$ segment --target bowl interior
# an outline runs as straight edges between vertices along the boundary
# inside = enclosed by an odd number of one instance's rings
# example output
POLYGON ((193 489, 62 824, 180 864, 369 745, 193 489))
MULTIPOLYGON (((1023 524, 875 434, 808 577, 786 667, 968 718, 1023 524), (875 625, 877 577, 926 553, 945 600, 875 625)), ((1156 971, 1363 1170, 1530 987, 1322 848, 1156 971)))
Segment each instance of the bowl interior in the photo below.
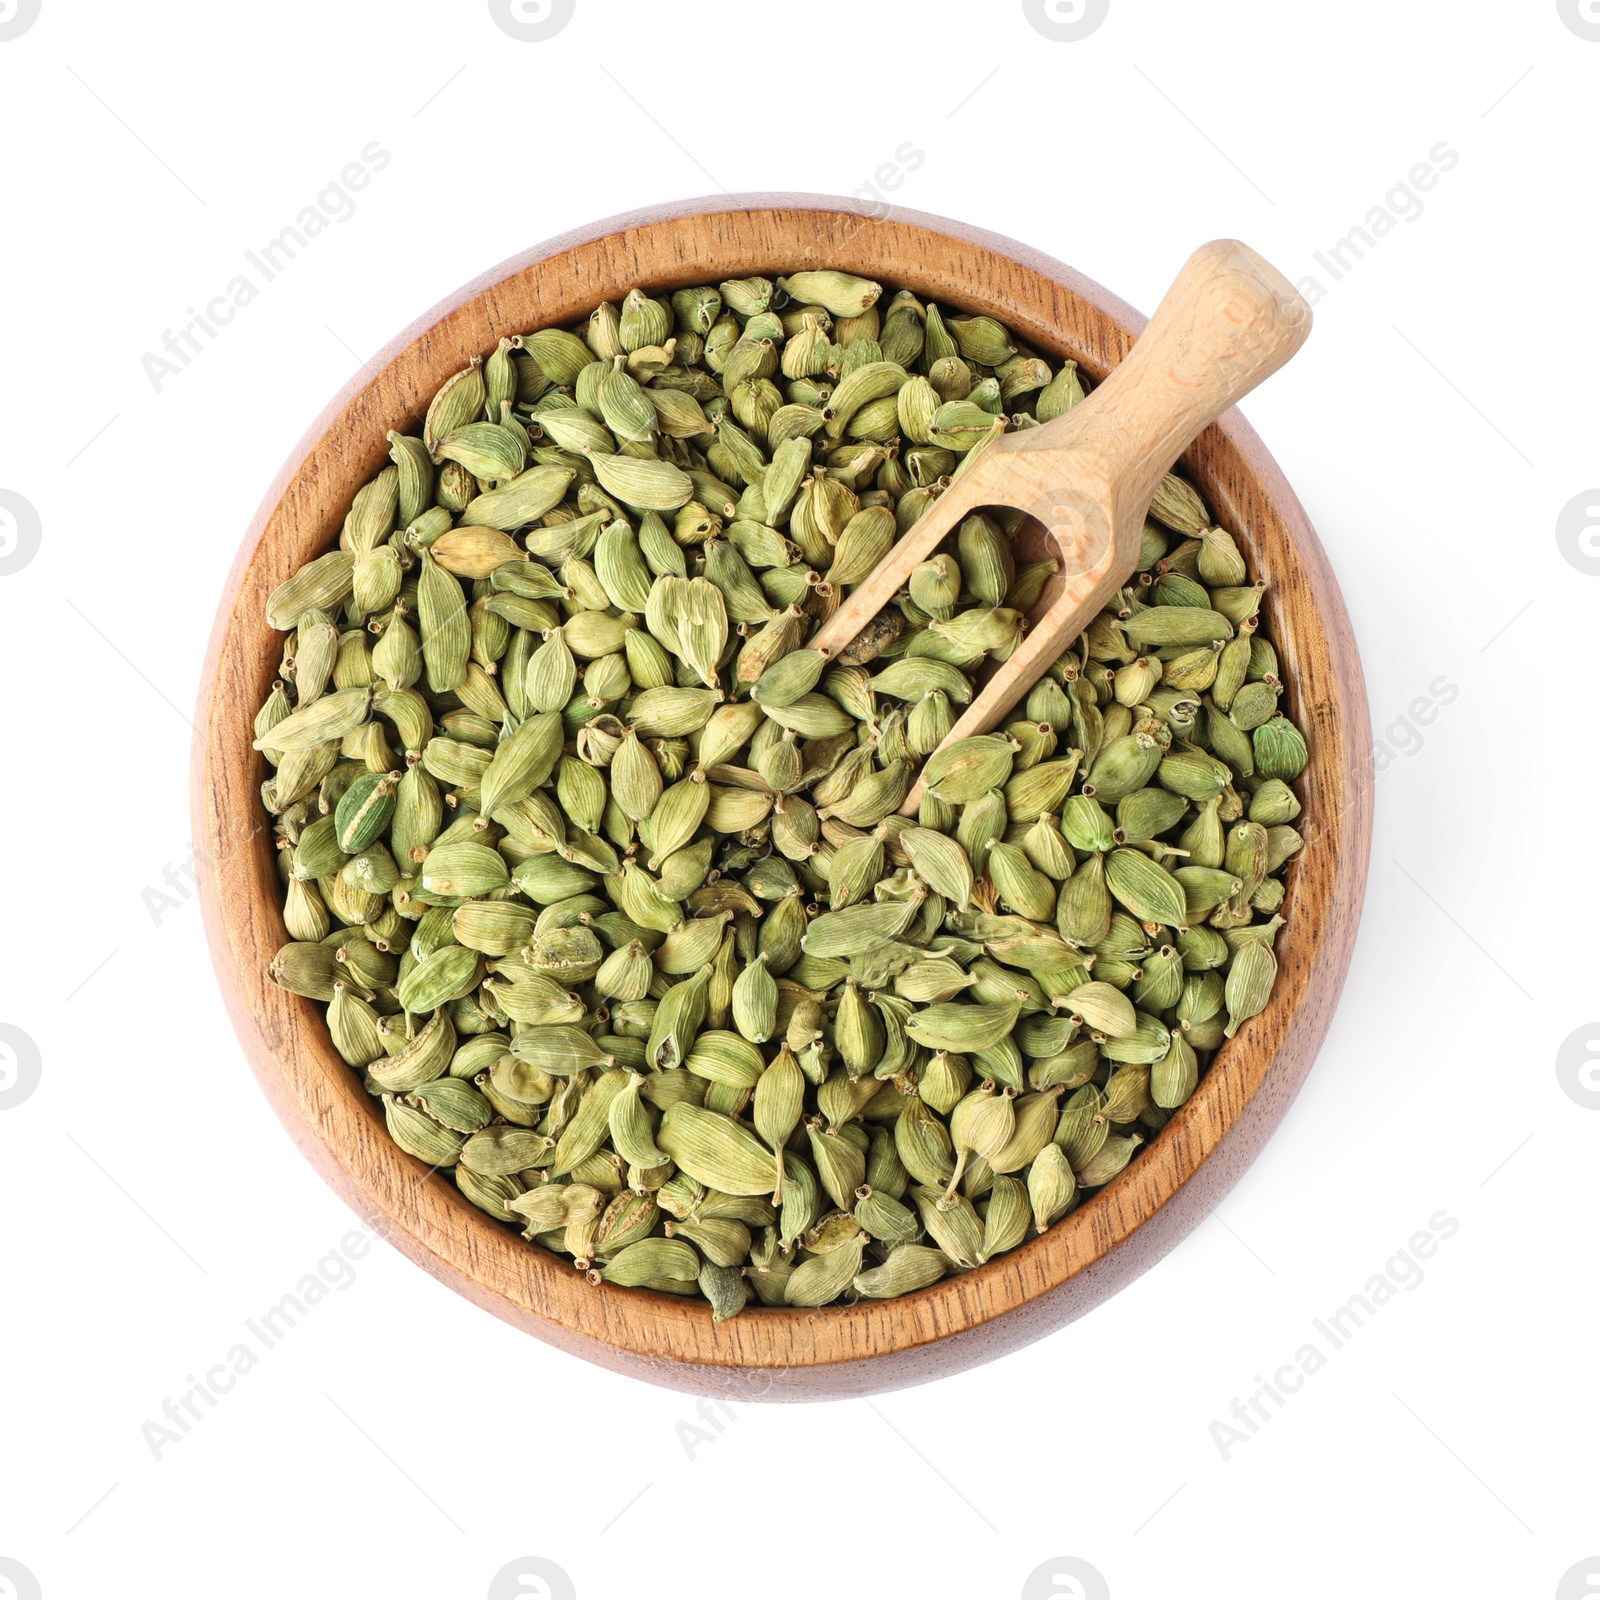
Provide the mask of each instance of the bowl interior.
POLYGON ((1067 1322, 1144 1270, 1213 1209, 1285 1111, 1315 1055, 1347 968, 1365 874, 1370 795, 1346 778, 1369 743, 1360 670, 1342 602, 1316 537, 1274 463, 1234 411, 1188 450, 1182 463, 1222 524, 1238 535, 1253 572, 1271 577, 1266 621, 1286 667, 1290 713, 1306 732, 1312 758, 1300 782, 1307 844, 1291 868, 1274 1001, 1217 1054, 1195 1093, 1121 1177, 1037 1239, 982 1267, 902 1299, 800 1312, 754 1306, 718 1327, 703 1302, 588 1283, 567 1262, 525 1242, 389 1141, 379 1108, 333 1049, 317 1007, 266 982, 264 969, 285 938, 270 830, 259 801, 263 759, 250 749, 250 722, 274 674, 280 644, 264 620, 265 596, 304 562, 332 547, 353 493, 387 461, 386 431, 414 429, 439 383, 507 335, 573 322, 637 285, 653 291, 814 266, 839 266, 966 312, 990 313, 1053 357, 1074 359, 1097 381, 1125 354, 1143 321, 1121 302, 1059 264, 1005 240, 914 213, 871 214, 851 201, 757 196, 704 201, 609 221, 542 246, 486 274, 400 335, 323 414, 278 476, 244 542, 219 614, 202 688, 195 766, 196 833, 208 855, 202 888, 215 963, 241 1039, 274 1106, 319 1171, 403 1251, 467 1297, 550 1342, 603 1364, 676 1387, 748 1397, 809 1398, 890 1388, 997 1355, 1067 1322))

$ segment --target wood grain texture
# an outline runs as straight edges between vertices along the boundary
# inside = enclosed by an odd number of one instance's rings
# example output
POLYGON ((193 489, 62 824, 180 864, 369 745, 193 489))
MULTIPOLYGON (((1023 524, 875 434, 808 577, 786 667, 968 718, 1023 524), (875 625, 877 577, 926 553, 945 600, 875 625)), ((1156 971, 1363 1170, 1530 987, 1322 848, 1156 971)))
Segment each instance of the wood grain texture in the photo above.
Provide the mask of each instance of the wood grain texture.
POLYGON ((546 1341, 612 1369, 674 1388, 735 1398, 814 1399, 863 1394, 913 1384, 1001 1355, 1071 1322, 1159 1260, 1220 1203, 1286 1111, 1312 1063, 1338 1000, 1357 929, 1370 844, 1370 789, 1358 778, 1371 745, 1363 680, 1344 605, 1320 544, 1278 468, 1237 412, 1225 413, 1182 457, 1222 524, 1238 532, 1253 570, 1271 579, 1265 618, 1290 684, 1289 711, 1307 735, 1311 760, 1300 782, 1307 845, 1291 866, 1274 1000, 1219 1052, 1193 1097, 1118 1179, 1042 1237, 983 1267, 898 1300, 799 1312, 753 1307, 717 1328, 704 1303, 585 1282, 568 1263, 521 1240, 388 1140, 379 1109, 333 1049, 317 1006, 270 985, 265 967, 286 936, 250 724, 274 674, 280 643, 263 619, 267 594, 306 561, 333 545, 353 493, 387 461, 386 430, 414 430, 439 383, 505 335, 572 321, 637 284, 654 289, 809 267, 839 266, 1008 323, 1027 341, 1102 378, 1125 357, 1143 322, 1128 306, 1062 265, 1009 241, 930 216, 826 197, 747 195, 691 201, 616 218, 551 241, 485 274, 405 331, 325 410, 277 477, 244 540, 217 617, 201 685, 193 763, 193 810, 205 921, 218 978, 244 1049, 272 1105, 310 1161, 351 1205, 411 1259, 477 1304, 546 1341))

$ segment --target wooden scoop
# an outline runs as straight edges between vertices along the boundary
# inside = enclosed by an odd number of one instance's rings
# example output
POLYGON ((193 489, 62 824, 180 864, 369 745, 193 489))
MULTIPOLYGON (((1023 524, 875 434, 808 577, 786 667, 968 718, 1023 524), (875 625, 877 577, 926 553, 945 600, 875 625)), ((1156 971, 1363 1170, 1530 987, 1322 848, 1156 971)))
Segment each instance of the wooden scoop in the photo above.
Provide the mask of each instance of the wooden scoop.
MULTIPOLYGON (((965 516, 985 506, 1009 505, 1028 514, 1012 541, 1021 560, 1059 559, 1063 569, 1047 582, 1019 647, 995 669, 943 743, 994 729, 1135 570, 1146 514, 1157 487, 1185 448, 1222 413, 1285 363, 1303 345, 1311 324, 1310 307, 1278 271, 1240 241, 1221 240, 1204 245, 1187 261, 1126 359, 1078 405, 1048 423, 997 439, 982 450, 807 644, 832 659, 844 650, 965 516)), ((916 815, 923 786, 920 774, 900 810, 916 815)))

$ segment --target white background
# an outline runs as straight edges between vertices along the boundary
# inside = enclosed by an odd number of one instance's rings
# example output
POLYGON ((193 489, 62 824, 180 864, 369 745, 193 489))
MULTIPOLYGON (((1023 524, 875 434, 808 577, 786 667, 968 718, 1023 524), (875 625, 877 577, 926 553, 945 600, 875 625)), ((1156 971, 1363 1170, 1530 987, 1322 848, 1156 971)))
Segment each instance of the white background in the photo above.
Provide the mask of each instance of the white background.
MULTIPOLYGON (((31 29, 0 44, 0 148, 4 153, 0 484, 38 509, 38 555, 0 577, 0 690, 4 695, 0 1020, 37 1044, 39 1087, 0 1114, 0 1558, 0 1595, 483 1596, 507 1562, 538 1555, 568 1575, 496 1593, 1016 1596, 1055 1557, 1092 1563, 1113 1596, 1577 1595, 1594 1590, 1568 1569, 1597 1553, 1594 1205, 1599 1094, 1562 1092, 1557 1049, 1594 1018, 1594 570, 1559 553, 1560 509, 1596 482, 1595 105, 1600 53, 1548 0, 1287 7, 1275 0, 1117 0, 1092 38, 1048 41, 1013 0, 758 5, 727 0, 584 0, 556 38, 515 43, 479 0, 230 7, 47 0, 31 29), (1314 1071, 1279 1133, 1221 1210, 1166 1261, 1089 1318, 993 1366, 870 1401, 740 1410, 691 1450, 694 1402, 564 1357, 467 1304, 382 1244, 182 1440, 155 1457, 140 1430, 357 1226, 274 1121, 219 1004, 193 896, 162 883, 188 860, 189 723, 212 614, 240 538, 274 472, 325 403, 401 326, 482 270, 560 231, 655 201, 728 190, 853 192, 908 142, 925 157, 891 199, 991 229, 1059 257, 1147 311, 1195 244, 1230 234, 1325 288, 1308 348, 1245 407, 1319 527, 1355 622, 1383 763, 1366 919, 1341 1007, 1314 1071), (393 157, 357 201, 159 392, 141 362, 374 140, 393 157), (1226 1459, 1211 1428, 1355 1294, 1439 1211, 1459 1225, 1423 1271, 1226 1459), (1339 282, 1313 256, 1350 232, 1442 141, 1460 160, 1339 282)), ((1097 1592, 1046 1571, 1026 1594, 1097 1592)))

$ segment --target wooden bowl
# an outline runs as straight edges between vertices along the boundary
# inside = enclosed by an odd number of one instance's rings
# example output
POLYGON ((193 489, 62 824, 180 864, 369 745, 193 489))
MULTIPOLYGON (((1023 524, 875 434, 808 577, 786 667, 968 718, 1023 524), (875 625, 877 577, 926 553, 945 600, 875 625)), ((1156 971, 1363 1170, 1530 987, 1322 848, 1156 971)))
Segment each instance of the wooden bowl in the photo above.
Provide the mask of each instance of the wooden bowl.
POLYGON ((1007 323, 1032 344, 1100 378, 1126 354, 1144 319, 1097 285, 1022 245, 935 217, 828 197, 751 195, 692 201, 610 219, 539 246, 480 277, 404 331, 322 414, 273 483, 241 547, 215 622, 199 702, 193 764, 194 836, 204 864, 200 889, 214 963, 240 1040, 276 1112, 326 1181, 416 1263, 479 1305, 561 1349, 664 1386, 734 1398, 814 1399, 856 1395, 913 1384, 1001 1355, 1071 1322, 1155 1263, 1216 1208, 1283 1116, 1312 1064, 1344 982, 1362 903, 1370 840, 1370 788, 1359 780, 1371 742, 1362 674, 1343 601, 1319 541, 1278 467, 1235 410, 1205 432, 1182 461, 1223 525, 1239 534, 1253 572, 1268 575, 1267 626, 1285 665, 1291 715, 1307 735, 1311 760, 1300 782, 1307 844, 1291 867, 1273 1001, 1218 1052, 1196 1092, 1122 1175, 1042 1236, 982 1267, 901 1299, 802 1312, 754 1307, 716 1327, 704 1302, 589 1283, 565 1260, 525 1242, 389 1141, 379 1107, 333 1049, 318 1007, 269 983, 266 966, 287 937, 250 723, 274 675, 281 644, 264 619, 265 597, 303 563, 333 546, 353 493, 387 461, 387 430, 413 431, 441 381, 508 335, 572 322, 637 285, 653 289, 835 265, 1007 323))

